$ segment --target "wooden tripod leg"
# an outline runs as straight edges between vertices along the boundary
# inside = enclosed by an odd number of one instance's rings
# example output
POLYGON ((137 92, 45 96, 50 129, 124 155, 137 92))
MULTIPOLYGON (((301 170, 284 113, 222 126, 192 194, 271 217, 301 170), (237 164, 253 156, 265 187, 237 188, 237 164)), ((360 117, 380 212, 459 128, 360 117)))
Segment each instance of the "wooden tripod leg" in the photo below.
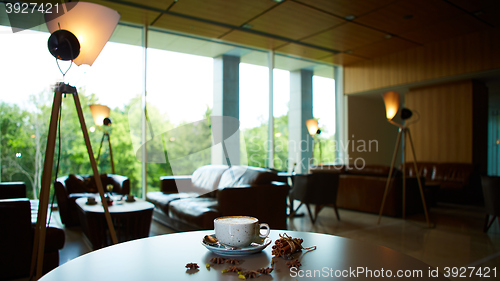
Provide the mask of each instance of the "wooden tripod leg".
POLYGON ((102 148, 103 143, 105 138, 105 134, 104 133, 101 139, 100 145, 97 158, 96 161, 96 163, 99 163, 100 155, 102 148))
POLYGON ((92 149, 87 129, 83 115, 82 109, 78 95, 78 93, 74 93, 73 96, 81 127, 85 142, 87 148, 91 166, 92 168, 96 185, 101 198, 102 205, 104 210, 105 217, 113 244, 118 244, 116 233, 114 227, 112 223, 111 216, 109 212, 108 205, 104 193, 104 191, 100 176, 98 171, 97 166, 92 149))
POLYGON ((425 216, 428 227, 430 227, 431 226, 429 220, 429 218, 427 210, 425 198, 421 182, 420 176, 416 162, 417 161, 411 136, 409 129, 407 129, 408 138, 410 144, 413 157, 413 161, 414 167, 416 173, 422 202, 425 216))
POLYGON ((378 221, 377 224, 381 223, 380 222, 385 203, 389 188, 391 178, 395 163, 396 158, 400 143, 402 133, 402 129, 400 127, 398 134, 396 142, 396 144, 393 156, 389 173, 387 180, 385 189, 382 202, 379 213, 378 221))
POLYGON ((54 154, 57 130, 58 116, 61 107, 62 93, 60 92, 55 92, 54 97, 50 122, 44 163, 41 184, 39 203, 37 219, 35 230, 34 240, 30 273, 30 277, 35 276, 37 280, 42 276, 43 260, 45 247, 46 225, 51 183, 54 154))
POLYGON ((113 156, 111 142, 109 133, 105 134, 107 135, 109 147, 110 156, 110 160, 111 164, 112 174, 115 174, 115 170, 113 156))

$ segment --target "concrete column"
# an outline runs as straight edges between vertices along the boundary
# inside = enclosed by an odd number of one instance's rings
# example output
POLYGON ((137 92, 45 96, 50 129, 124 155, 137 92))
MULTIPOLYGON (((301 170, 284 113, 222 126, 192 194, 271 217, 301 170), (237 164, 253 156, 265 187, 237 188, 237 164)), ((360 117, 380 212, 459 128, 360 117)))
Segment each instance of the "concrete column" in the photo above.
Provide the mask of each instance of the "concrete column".
MULTIPOLYGON (((224 116, 233 117, 239 120, 239 68, 240 58, 236 56, 222 55, 214 59, 214 98, 212 116, 224 116)), ((212 164, 240 165, 240 145, 239 126, 236 126, 234 122, 217 122, 222 124, 212 123, 212 132, 216 134, 220 134, 220 136, 214 136, 214 139, 224 139, 224 146, 216 143, 212 148, 212 164), (227 153, 224 152, 224 148, 227 153)))
POLYGON ((313 146, 313 139, 309 134, 305 122, 307 120, 313 118, 312 109, 313 109, 312 90, 312 81, 313 71, 302 69, 300 70, 290 72, 290 89, 289 124, 289 128, 288 167, 290 172, 293 167, 294 163, 296 163, 295 172, 300 173, 307 173, 309 166, 309 159, 311 158, 313 146))

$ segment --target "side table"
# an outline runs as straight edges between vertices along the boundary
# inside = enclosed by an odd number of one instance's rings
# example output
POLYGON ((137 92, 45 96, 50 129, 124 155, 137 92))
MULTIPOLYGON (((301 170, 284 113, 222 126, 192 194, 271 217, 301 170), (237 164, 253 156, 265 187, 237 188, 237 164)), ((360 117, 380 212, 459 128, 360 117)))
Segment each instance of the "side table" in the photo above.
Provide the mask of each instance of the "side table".
MULTIPOLYGON (((118 242, 122 242, 142 238, 148 237, 149 233, 154 205, 141 199, 136 199, 134 202, 120 201, 115 200, 111 206, 109 206, 109 211, 116 231, 118 242)), ((79 216, 83 232, 92 245, 93 250, 102 248, 113 244, 111 239, 105 218, 103 207, 98 197, 95 205, 87 205, 87 198, 78 198, 76 201, 79 216)))

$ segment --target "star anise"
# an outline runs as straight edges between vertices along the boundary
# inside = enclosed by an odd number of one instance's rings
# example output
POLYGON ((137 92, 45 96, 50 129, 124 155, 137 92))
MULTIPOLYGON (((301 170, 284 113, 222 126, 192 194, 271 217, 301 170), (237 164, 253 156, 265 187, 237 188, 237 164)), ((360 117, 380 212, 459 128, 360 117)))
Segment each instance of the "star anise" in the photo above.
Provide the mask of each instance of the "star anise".
POLYGON ((253 278, 257 277, 257 274, 260 273, 254 270, 248 270, 250 271, 243 272, 243 274, 245 277, 246 278, 253 278))
POLYGON ((301 266, 300 260, 299 262, 296 258, 294 261, 292 261, 286 262, 286 265, 290 268, 294 267, 297 268, 301 266))
POLYGON ((241 267, 234 266, 230 266, 227 270, 227 272, 234 272, 236 273, 242 270, 241 267))
POLYGON ((196 264, 198 263, 189 263, 184 267, 191 269, 191 270, 196 269, 197 269, 200 267, 196 264))
POLYGON ((231 264, 239 265, 240 264, 240 260, 232 258, 228 259, 226 259, 225 262, 231 264))
POLYGON ((221 264, 225 262, 226 259, 222 257, 215 257, 211 259, 210 262, 217 264, 221 264))
POLYGON ((273 268, 269 267, 265 268, 262 268, 257 270, 258 273, 265 274, 270 274, 273 270, 273 268))

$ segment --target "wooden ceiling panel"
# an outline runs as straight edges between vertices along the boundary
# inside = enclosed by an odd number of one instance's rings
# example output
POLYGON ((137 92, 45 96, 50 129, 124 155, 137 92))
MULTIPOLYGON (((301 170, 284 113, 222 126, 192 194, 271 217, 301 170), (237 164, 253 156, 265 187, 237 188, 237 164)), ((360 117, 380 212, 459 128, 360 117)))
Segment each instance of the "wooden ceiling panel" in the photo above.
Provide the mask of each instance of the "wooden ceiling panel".
POLYGON ((297 40, 327 29, 345 22, 345 20, 339 18, 295 2, 290 1, 286 1, 264 14, 249 22, 253 27, 251 28, 264 32, 297 40))
POLYGON ((273 50, 279 46, 283 45, 287 43, 286 41, 276 39, 247 32, 236 30, 234 30, 220 38, 222 40, 255 47, 264 49, 273 50))
POLYGON ((349 22, 336 27, 301 41, 312 44, 341 51, 344 51, 363 46, 373 42, 382 40, 386 34, 351 22, 349 22), (353 36, 354 33, 357 36, 353 36))
POLYGON ((209 24, 202 22, 181 17, 165 14, 164 14, 155 22, 154 27, 157 27, 196 35, 201 36, 213 38, 218 38, 224 34, 230 31, 230 29, 216 25, 209 24))
POLYGON ((336 1, 328 0, 296 0, 296 1, 327 12, 338 16, 344 18, 347 16, 353 16, 358 17, 369 12, 381 8, 395 0, 355 0, 357 1, 349 0, 334 0, 336 1))
POLYGON ((240 26, 272 7, 279 4, 269 0, 252 1, 244 0, 205 0, 201 1, 197 0, 182 0, 177 2, 171 9, 170 11, 196 17, 224 23, 237 26, 240 26))
POLYGON ((120 21, 125 22, 135 23, 140 25, 149 24, 155 20, 162 13, 149 10, 145 10, 121 4, 112 3, 110 2, 106 2, 106 6, 115 10, 121 15, 120 21))
MULTIPOLYGON (((139 6, 145 6, 163 10, 167 9, 173 2, 176 2, 173 0, 127 0, 127 2, 136 4, 139 6)), ((111 1, 107 1, 106 0, 102 1, 98 1, 101 2, 110 3, 111 1)), ((121 2, 119 1, 113 1, 114 2, 121 2)))
POLYGON ((319 60, 324 62, 331 63, 337 65, 347 65, 358 62, 366 60, 365 58, 360 57, 347 54, 343 53, 339 53, 334 55, 322 58, 319 60))
POLYGON ((401 39, 402 38, 392 37, 392 38, 379 41, 375 43, 362 47, 352 50, 352 55, 354 55, 368 58, 372 58, 397 52, 413 47, 417 47, 418 45, 409 41, 401 39))
POLYGON ((355 19, 354 21, 382 31, 394 34, 398 34, 420 28, 424 26, 431 25, 436 22, 456 17, 468 16, 467 14, 454 6, 444 1, 428 0, 421 0, 417 1, 407 0, 399 0, 381 9, 355 19))
POLYGON ((301 57, 313 59, 318 59, 327 56, 331 55, 333 53, 314 48, 301 45, 293 43, 291 43, 281 47, 277 48, 276 51, 278 52, 295 55, 301 57))
POLYGON ((471 17, 466 17, 462 18, 457 18, 449 20, 439 22, 433 25, 426 28, 417 29, 406 33, 401 34, 400 36, 406 39, 422 44, 430 43, 430 42, 442 40, 456 36, 473 32, 483 30, 489 26, 485 23, 477 20, 471 17))

